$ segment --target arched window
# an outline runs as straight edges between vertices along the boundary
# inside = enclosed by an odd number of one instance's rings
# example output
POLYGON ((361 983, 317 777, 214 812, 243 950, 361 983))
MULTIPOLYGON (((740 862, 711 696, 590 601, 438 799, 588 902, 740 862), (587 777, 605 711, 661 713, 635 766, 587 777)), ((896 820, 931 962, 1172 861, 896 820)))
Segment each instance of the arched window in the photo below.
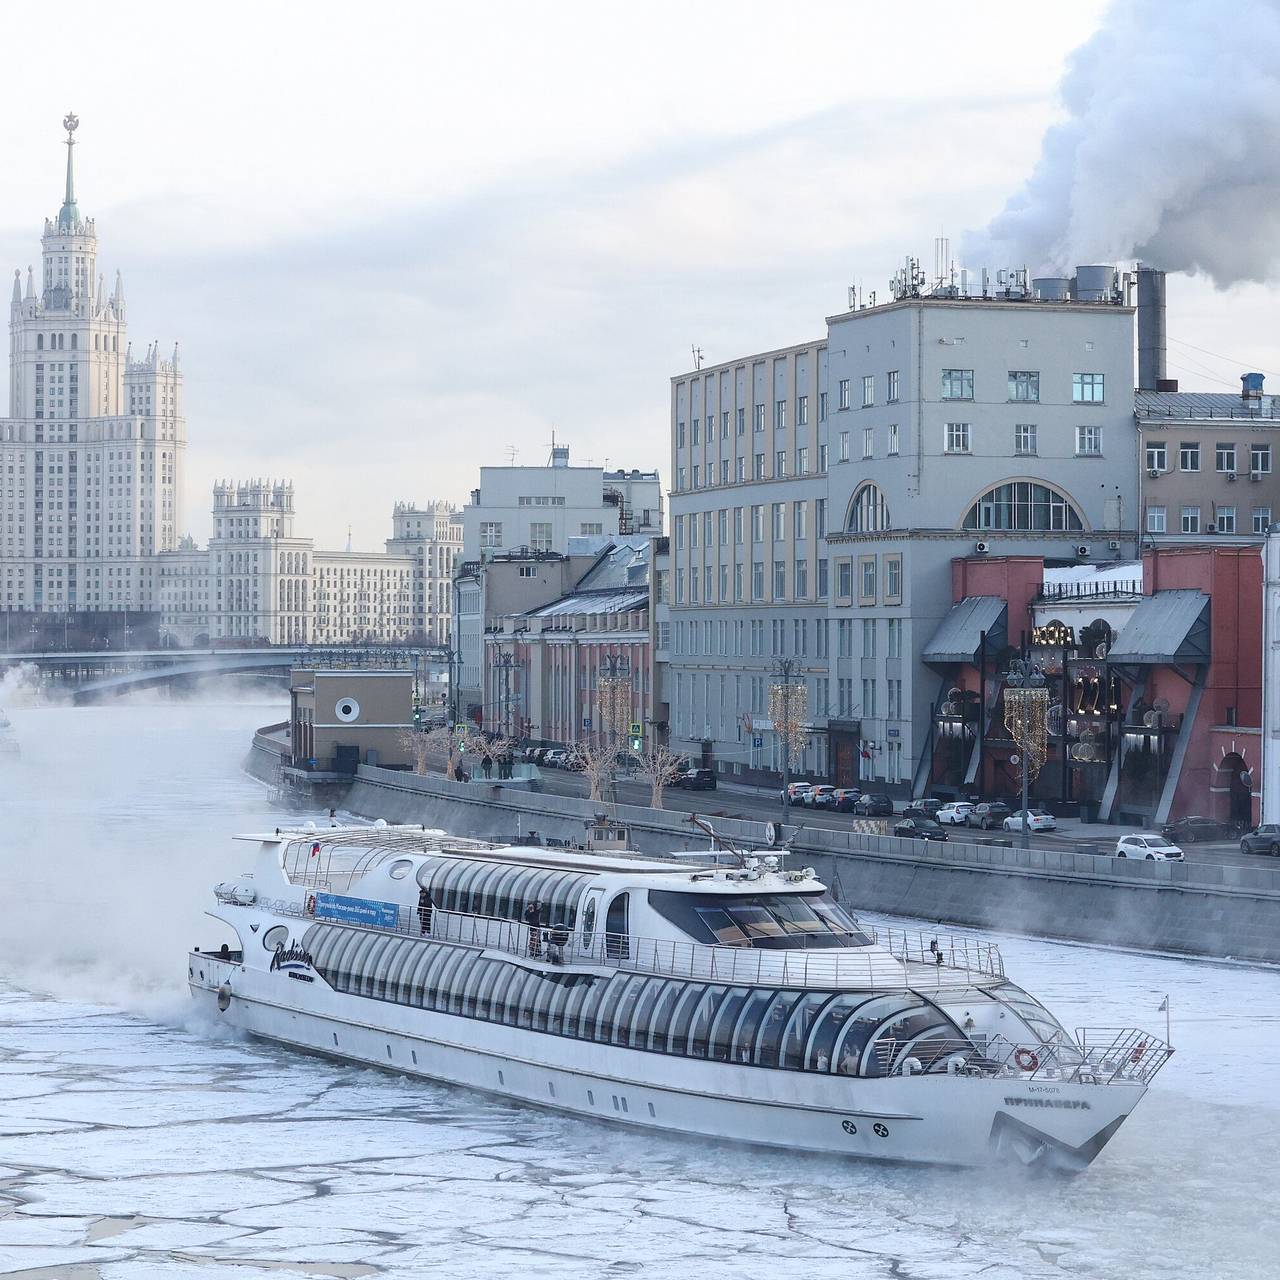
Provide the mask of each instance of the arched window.
POLYGON ((1084 527, 1083 520, 1072 503, 1063 493, 1048 485, 1031 481, 1012 481, 1000 485, 984 494, 968 511, 963 527, 969 530, 1057 531, 1081 531, 1084 527))
POLYGON ((41 333, 37 335, 37 350, 44 350, 44 335, 41 333))
POLYGON ((78 335, 74 333, 71 336, 71 349, 76 350, 78 346, 78 335))
POLYGON ((891 525, 888 507, 882 491, 875 484, 868 482, 863 484, 855 491, 850 508, 847 530, 851 532, 875 532, 889 529, 891 525))

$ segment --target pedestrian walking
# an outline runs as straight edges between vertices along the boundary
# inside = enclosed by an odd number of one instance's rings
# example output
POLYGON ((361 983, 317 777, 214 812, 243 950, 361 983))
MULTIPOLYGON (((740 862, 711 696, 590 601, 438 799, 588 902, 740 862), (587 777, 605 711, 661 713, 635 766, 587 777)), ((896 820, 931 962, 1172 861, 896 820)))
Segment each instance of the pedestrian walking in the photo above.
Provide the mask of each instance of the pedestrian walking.
POLYGON ((425 936, 431 932, 433 904, 429 890, 425 887, 420 888, 417 912, 420 924, 420 933, 425 936))
POLYGON ((481 768, 487 781, 491 776, 493 762, 490 755, 487 752, 483 757, 481 763, 481 768))
POLYGON ((526 907, 523 918, 529 930, 528 945, 530 957, 540 957, 542 948, 541 929, 542 911, 540 902, 535 900, 526 907))

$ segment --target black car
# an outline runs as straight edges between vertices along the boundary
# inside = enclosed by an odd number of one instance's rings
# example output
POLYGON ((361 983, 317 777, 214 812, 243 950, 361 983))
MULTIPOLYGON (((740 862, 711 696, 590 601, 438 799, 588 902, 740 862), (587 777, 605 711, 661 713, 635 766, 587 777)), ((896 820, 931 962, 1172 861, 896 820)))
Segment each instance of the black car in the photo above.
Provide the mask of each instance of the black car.
POLYGON ((966 824, 971 827, 976 827, 986 831, 1002 827, 1004 820, 1012 814, 1011 806, 1001 801, 979 803, 967 816, 966 824))
POLYGON ((938 823, 923 817, 908 817, 899 821, 894 825, 893 832, 895 836, 914 838, 930 841, 947 841, 948 837, 944 828, 938 823))
POLYGON ((867 793, 859 797, 852 807, 852 812, 861 816, 892 816, 894 811, 892 802, 889 796, 881 793, 867 793))
POLYGON ((1242 836, 1240 842, 1241 853, 1268 854, 1274 857, 1280 856, 1280 824, 1264 824, 1242 836))
POLYGON ((682 772, 676 775, 671 784, 675 788, 694 790, 715 790, 717 785, 714 770, 703 768, 694 768, 682 772))
POLYGON ((1230 825, 1207 817, 1199 816, 1188 816, 1166 824, 1160 828, 1160 834, 1178 844, 1190 844, 1199 841, 1213 841, 1233 838, 1237 832, 1230 825))
POLYGON ((927 798, 914 801, 903 810, 904 817, 933 819, 944 802, 934 798, 927 798))

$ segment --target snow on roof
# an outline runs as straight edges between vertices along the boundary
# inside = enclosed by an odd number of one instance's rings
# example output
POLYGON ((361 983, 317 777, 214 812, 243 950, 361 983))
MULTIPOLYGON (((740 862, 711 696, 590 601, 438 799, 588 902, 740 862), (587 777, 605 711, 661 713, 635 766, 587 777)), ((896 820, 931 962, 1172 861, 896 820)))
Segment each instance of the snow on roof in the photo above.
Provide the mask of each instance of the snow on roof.
POLYGON ((1057 567, 1046 567, 1044 571, 1044 585, 1049 586, 1072 583, 1084 583, 1094 586, 1101 586, 1109 583, 1124 584, 1141 583, 1143 579, 1143 567, 1141 561, 1111 562, 1105 565, 1079 564, 1057 567))

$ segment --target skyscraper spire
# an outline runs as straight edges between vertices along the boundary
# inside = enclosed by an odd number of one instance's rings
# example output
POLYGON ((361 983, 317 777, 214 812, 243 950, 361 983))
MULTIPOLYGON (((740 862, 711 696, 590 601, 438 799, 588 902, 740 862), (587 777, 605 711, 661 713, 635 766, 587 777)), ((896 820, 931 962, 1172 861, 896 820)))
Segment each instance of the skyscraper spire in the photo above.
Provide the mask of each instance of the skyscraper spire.
POLYGON ((65 144, 67 148, 67 160, 65 198, 59 214, 58 223, 59 230, 71 230, 81 220, 75 199, 73 160, 73 149, 75 144, 74 133, 79 124, 78 116, 69 112, 62 123, 68 134, 65 144))

